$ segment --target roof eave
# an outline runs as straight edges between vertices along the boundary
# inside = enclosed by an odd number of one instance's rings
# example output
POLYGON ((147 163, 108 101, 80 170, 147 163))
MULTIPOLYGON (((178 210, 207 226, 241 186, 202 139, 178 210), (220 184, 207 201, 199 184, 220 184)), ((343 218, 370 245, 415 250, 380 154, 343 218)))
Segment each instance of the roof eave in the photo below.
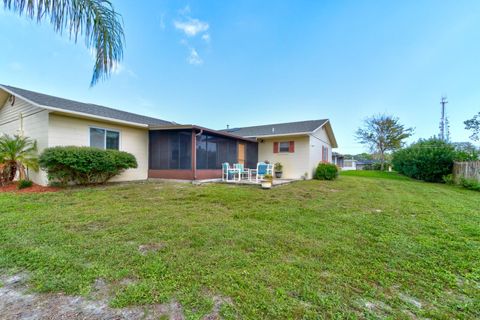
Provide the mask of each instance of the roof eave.
POLYGON ((305 136, 311 134, 311 132, 296 132, 292 133, 278 134, 264 135, 246 136, 244 137, 251 138, 272 138, 277 137, 296 136, 305 136))
POLYGON ((86 113, 78 112, 55 107, 47 106, 40 105, 40 107, 46 109, 50 111, 57 112, 61 114, 65 114, 70 115, 86 118, 97 120, 105 121, 115 123, 126 125, 130 126, 143 128, 147 129, 149 126, 148 124, 132 122, 113 118, 94 115, 86 113))
POLYGON ((137 127, 148 128, 148 124, 132 122, 113 118, 94 115, 87 113, 72 111, 67 109, 59 108, 51 106, 43 105, 37 103, 15 92, 4 87, 4 86, 0 85, 0 89, 4 90, 12 95, 17 96, 29 103, 39 108, 42 108, 51 111, 67 114, 79 116, 89 118, 106 121, 123 124, 137 127))

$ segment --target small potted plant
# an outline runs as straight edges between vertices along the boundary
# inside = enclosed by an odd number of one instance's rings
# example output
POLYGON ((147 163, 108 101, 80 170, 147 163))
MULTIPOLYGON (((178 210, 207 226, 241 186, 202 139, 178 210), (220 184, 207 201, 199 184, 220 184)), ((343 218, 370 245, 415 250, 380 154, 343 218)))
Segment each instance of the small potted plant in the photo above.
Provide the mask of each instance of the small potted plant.
POLYGON ((278 163, 275 163, 274 168, 275 173, 275 177, 278 179, 282 177, 283 167, 283 166, 280 162, 276 162, 278 163))
POLYGON ((272 187, 273 177, 272 175, 268 174, 266 174, 263 178, 261 184, 262 188, 265 189, 270 189, 272 187))

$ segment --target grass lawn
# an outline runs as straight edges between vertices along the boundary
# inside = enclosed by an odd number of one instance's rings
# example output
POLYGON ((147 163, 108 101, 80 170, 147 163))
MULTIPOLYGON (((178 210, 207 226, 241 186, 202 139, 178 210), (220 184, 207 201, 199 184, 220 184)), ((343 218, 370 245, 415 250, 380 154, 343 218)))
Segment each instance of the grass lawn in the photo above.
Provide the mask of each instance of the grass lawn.
POLYGON ((0 268, 7 272, 27 271, 31 274, 30 283, 37 292, 64 292, 68 294, 89 296, 96 279, 105 279, 112 287, 112 306, 119 307, 176 301, 180 303, 187 318, 201 318, 212 310, 214 296, 229 298, 231 302, 222 305, 221 313, 224 318, 260 319, 307 318, 376 318, 409 319, 416 316, 437 319, 471 319, 480 317, 480 193, 444 185, 417 182, 393 174, 363 173, 342 173, 337 181, 303 181, 265 191, 255 187, 213 184, 198 186, 176 183, 143 183, 70 190, 46 194, 0 194, 0 268))

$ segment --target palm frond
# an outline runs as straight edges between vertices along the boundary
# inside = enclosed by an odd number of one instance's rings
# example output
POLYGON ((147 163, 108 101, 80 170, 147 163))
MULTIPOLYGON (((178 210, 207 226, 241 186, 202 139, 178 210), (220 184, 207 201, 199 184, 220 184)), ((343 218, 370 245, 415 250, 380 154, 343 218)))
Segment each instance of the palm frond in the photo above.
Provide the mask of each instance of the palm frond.
POLYGON ((0 158, 4 164, 6 164, 10 171, 13 171, 11 179, 15 176, 16 169, 27 167, 35 171, 38 171, 39 167, 38 163, 37 142, 27 137, 3 135, 0 139, 0 158))
POLYGON ((123 58, 124 37, 122 17, 114 10, 110 0, 3 0, 5 8, 26 16, 39 22, 48 19, 53 26, 55 31, 61 34, 65 31, 69 32, 70 38, 77 42, 79 35, 84 37, 86 46, 95 50, 96 56, 94 68, 90 86, 95 85, 99 80, 103 80, 109 77, 114 69, 123 58))

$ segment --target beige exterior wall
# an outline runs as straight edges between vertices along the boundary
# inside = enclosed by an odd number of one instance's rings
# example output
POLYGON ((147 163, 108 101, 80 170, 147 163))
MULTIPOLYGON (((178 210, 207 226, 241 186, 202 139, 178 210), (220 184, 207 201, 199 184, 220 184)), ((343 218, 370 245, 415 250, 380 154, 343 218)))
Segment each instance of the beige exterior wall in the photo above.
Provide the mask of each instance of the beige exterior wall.
POLYGON ((134 155, 137 158, 138 168, 128 170, 111 180, 114 181, 124 181, 143 180, 148 178, 148 128, 138 128, 120 125, 112 123, 73 117, 59 114, 51 113, 49 119, 49 125, 48 144, 50 147, 57 146, 90 146, 90 135, 89 133, 90 127, 95 127, 119 131, 120 133, 120 151, 125 151, 134 155))
POLYGON ((313 177, 316 167, 322 160, 322 146, 329 148, 327 162, 332 162, 332 149, 330 141, 324 128, 321 128, 309 135, 297 136, 281 136, 273 138, 258 138, 259 144, 259 153, 258 160, 263 161, 267 160, 273 164, 279 161, 283 166, 283 173, 282 178, 291 179, 299 179, 307 173, 307 178, 310 179, 313 177), (289 141, 295 141, 295 149, 293 153, 273 153, 273 146, 274 142, 286 142, 289 141))
POLYGON ((309 136, 290 136, 288 137, 283 137, 263 139, 259 139, 258 150, 258 161, 263 161, 267 160, 273 164, 280 162, 283 166, 283 173, 282 178, 291 179, 300 179, 306 172, 309 173, 310 162, 309 155, 309 136), (285 141, 295 141, 295 152, 291 153, 273 153, 273 142, 283 142, 285 141))
POLYGON ((313 132, 310 136, 310 173, 313 175, 319 163, 323 161, 322 154, 322 146, 328 149, 327 161, 331 163, 332 161, 332 149, 330 140, 326 132, 325 127, 323 127, 313 132))
MULTIPOLYGON (((0 108, 0 135, 6 134, 10 135, 21 134, 36 140, 38 145, 39 152, 42 152, 48 145, 48 111, 37 107, 17 97, 13 106, 11 104, 8 100, 0 108)), ((36 172, 29 170, 28 174, 31 180, 37 184, 46 185, 47 183, 47 179, 46 174, 42 171, 36 172)))

